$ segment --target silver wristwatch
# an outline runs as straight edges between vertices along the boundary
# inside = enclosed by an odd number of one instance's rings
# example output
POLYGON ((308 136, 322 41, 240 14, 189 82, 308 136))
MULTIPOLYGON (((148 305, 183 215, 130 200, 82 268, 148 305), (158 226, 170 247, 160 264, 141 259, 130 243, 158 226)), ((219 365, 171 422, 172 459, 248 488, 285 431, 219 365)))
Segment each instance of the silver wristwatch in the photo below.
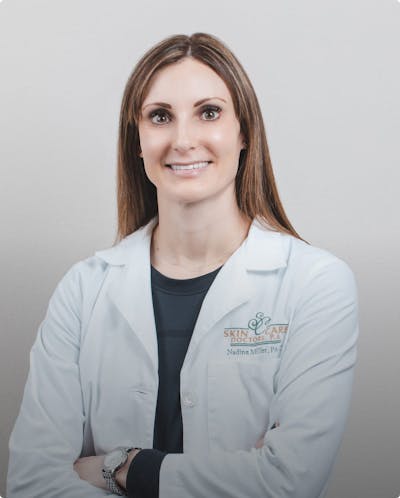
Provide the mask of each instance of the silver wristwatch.
POLYGON ((104 478, 106 482, 107 486, 113 493, 118 495, 127 496, 126 490, 121 487, 116 481, 115 476, 117 471, 123 467, 127 460, 129 452, 133 449, 138 449, 140 448, 126 447, 118 447, 109 453, 105 455, 104 460, 102 472, 104 478))

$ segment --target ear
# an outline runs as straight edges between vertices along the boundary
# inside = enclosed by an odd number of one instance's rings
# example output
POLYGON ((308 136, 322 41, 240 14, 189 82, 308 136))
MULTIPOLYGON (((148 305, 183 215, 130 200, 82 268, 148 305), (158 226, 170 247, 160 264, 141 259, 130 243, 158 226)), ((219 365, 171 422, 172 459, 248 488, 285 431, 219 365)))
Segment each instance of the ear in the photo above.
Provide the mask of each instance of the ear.
POLYGON ((242 141, 242 150, 245 149, 247 149, 247 143, 243 135, 243 132, 242 134, 241 132, 240 137, 242 141))

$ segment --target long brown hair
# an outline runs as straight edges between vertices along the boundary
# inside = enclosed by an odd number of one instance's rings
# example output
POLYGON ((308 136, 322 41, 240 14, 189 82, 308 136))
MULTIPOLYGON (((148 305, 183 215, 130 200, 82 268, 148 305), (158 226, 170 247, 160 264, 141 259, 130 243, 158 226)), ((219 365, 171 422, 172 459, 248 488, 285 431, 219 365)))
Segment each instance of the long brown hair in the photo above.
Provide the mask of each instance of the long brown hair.
POLYGON ((191 57, 210 67, 223 79, 231 94, 235 111, 247 148, 241 151, 235 183, 236 197, 239 209, 251 220, 257 217, 259 221, 270 229, 290 234, 302 240, 288 220, 280 200, 273 173, 262 115, 254 89, 243 67, 230 50, 221 40, 207 33, 198 32, 191 35, 173 35, 158 43, 145 53, 136 65, 127 82, 124 92, 121 106, 119 127, 117 181, 118 227, 115 244, 150 221, 158 212, 156 189, 146 175, 141 158, 138 128, 142 104, 149 90, 151 79, 156 72, 187 57, 191 57))

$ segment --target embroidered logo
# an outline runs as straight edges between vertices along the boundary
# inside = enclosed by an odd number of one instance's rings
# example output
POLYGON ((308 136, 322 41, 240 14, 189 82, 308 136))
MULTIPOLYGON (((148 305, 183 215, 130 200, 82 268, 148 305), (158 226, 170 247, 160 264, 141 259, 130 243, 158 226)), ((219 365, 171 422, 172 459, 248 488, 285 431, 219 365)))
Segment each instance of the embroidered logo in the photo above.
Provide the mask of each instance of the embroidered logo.
POLYGON ((262 354, 273 357, 279 357, 282 347, 282 343, 288 328, 288 324, 278 323, 272 323, 271 317, 267 316, 262 312, 257 312, 254 318, 250 319, 247 327, 227 328, 224 329, 224 339, 226 343, 226 356, 237 355, 249 356, 262 354))

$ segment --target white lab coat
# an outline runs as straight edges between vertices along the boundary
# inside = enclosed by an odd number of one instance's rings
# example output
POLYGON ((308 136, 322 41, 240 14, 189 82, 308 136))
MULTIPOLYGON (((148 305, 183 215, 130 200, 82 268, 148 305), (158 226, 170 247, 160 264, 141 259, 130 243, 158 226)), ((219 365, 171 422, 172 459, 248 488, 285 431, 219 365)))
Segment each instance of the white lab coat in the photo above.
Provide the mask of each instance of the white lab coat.
MULTIPOLYGON (((162 461, 159 498, 316 498, 322 496, 341 440, 350 401, 358 331, 357 290, 354 275, 346 263, 327 251, 309 245, 292 236, 264 229, 254 219, 247 238, 219 271, 204 300, 181 371, 181 397, 184 454, 168 454, 162 461), (264 447, 256 450, 255 443, 265 432, 264 447), (275 421, 280 427, 268 431, 275 421)), ((120 445, 151 448, 158 387, 158 350, 151 291, 150 266, 150 239, 156 217, 146 226, 127 237, 117 245, 73 265, 56 287, 30 355, 30 370, 20 411, 11 436, 7 498, 97 498, 110 494, 79 479, 73 468, 73 462, 81 456, 105 453, 120 445)))

